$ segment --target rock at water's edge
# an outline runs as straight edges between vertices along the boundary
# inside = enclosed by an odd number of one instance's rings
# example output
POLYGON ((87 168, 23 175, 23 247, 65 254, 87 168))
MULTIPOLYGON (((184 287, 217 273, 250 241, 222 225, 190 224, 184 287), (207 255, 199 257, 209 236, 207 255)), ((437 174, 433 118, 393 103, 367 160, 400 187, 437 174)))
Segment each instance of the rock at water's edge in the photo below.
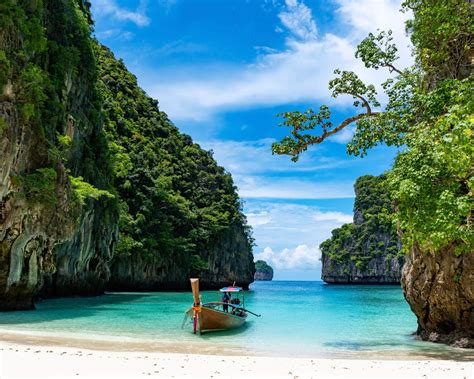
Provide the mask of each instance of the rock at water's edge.
POLYGON ((414 245, 410 252, 403 270, 402 279, 402 286, 406 300, 417 317, 418 321, 418 327, 417 334, 424 340, 449 344, 458 347, 467 347, 474 348, 474 252, 468 252, 456 257, 452 246, 433 253, 424 252, 414 245))
POLYGON ((322 280, 331 284, 399 284, 401 279, 401 272, 404 262, 404 256, 400 254, 401 242, 387 215, 393 212, 385 177, 386 176, 365 176, 358 178, 355 184, 355 198, 353 223, 346 224, 332 231, 332 237, 319 245, 322 253, 322 280))
POLYGON ((273 268, 266 263, 265 261, 259 260, 255 263, 256 272, 255 270, 254 280, 259 281, 271 281, 273 278, 273 268))

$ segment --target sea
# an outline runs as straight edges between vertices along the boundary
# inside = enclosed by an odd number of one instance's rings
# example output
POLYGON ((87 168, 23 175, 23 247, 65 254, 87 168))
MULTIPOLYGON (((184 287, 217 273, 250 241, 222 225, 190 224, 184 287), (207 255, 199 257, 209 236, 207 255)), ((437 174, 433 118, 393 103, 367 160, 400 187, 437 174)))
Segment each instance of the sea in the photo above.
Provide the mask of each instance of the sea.
MULTIPOLYGON (((82 346, 122 350, 145 351, 199 352, 213 354, 287 356, 329 358, 432 359, 436 358, 465 360, 474 358, 474 350, 459 349, 417 340, 413 334, 417 326, 415 317, 405 300, 400 286, 378 285, 331 285, 315 281, 262 281, 253 283, 245 294, 245 307, 261 317, 249 315, 245 326, 235 330, 194 335, 191 322, 183 316, 192 303, 192 292, 124 293, 110 293, 97 297, 51 299, 39 302, 35 311, 0 312, 0 340, 4 334, 21 336, 71 346, 82 346)), ((219 291, 202 291, 203 302, 220 300, 219 291)))

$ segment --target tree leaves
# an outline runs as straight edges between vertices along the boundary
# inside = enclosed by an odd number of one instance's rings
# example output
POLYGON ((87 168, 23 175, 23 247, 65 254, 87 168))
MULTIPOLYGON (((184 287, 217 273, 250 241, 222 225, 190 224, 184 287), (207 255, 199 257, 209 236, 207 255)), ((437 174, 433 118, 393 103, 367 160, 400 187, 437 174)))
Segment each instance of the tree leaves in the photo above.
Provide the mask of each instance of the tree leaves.
POLYGON ((394 66, 397 56, 397 48, 392 42, 391 31, 370 34, 357 47, 356 56, 370 69, 386 68, 399 75, 388 79, 382 86, 389 100, 383 112, 373 112, 371 108, 380 106, 373 86, 364 84, 354 72, 335 70, 336 78, 330 81, 329 85, 334 97, 349 95, 353 97, 355 108, 365 108, 365 113, 351 116, 335 127, 330 120, 331 114, 327 106, 323 105, 317 114, 310 109, 303 113, 297 111, 282 113, 285 120, 279 125, 291 128, 290 134, 272 146, 272 153, 290 155, 293 161, 297 161, 301 153, 352 123, 356 123, 355 134, 347 146, 348 154, 364 156, 368 150, 381 143, 403 147, 389 176, 391 192, 396 205, 398 226, 403 233, 404 245, 408 248, 416 243, 426 250, 432 251, 454 243, 457 254, 473 250, 474 243, 473 230, 474 144, 472 136, 474 127, 474 81, 471 51, 474 28, 474 13, 469 2, 462 0, 435 2, 420 0, 407 0, 403 5, 404 10, 411 10, 415 17, 407 23, 415 49, 416 64, 411 68, 400 70, 394 66))

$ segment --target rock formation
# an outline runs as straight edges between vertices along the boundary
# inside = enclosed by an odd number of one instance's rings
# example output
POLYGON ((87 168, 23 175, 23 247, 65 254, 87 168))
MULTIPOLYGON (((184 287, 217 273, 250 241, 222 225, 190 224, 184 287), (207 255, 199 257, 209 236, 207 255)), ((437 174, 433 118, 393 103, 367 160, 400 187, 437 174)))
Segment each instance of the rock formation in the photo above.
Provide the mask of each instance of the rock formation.
POLYGON ((0 105, 0 153, 1 157, 0 184, 0 309, 28 309, 33 307, 33 298, 43 286, 44 277, 51 277, 57 270, 57 257, 67 255, 67 265, 74 268, 75 277, 62 292, 94 294, 108 279, 108 271, 103 269, 110 259, 116 235, 118 212, 113 202, 99 196, 94 199, 82 199, 88 195, 70 183, 73 177, 79 185, 87 181, 90 189, 100 193, 94 186, 104 188, 108 186, 106 153, 100 143, 103 135, 97 116, 100 106, 95 88, 95 64, 90 43, 87 6, 81 2, 56 2, 48 5, 39 4, 31 7, 8 0, 2 4, 0 39, 0 70, 2 74, 0 105))
POLYGON ((354 222, 333 230, 331 238, 322 243, 320 247, 322 254, 322 279, 328 283, 351 284, 399 284, 404 258, 400 253, 401 244, 389 218, 392 210, 384 176, 364 176, 357 179, 355 186, 354 222))
POLYGON ((255 280, 266 281, 271 281, 273 278, 273 268, 266 263, 265 261, 259 260, 255 262, 255 269, 256 269, 254 277, 255 280))
POLYGON ((433 253, 424 253, 415 245, 410 252, 402 276, 402 287, 406 298, 413 312, 418 316, 418 328, 417 333, 422 339, 434 342, 440 342, 459 347, 474 347, 473 309, 474 299, 474 253, 456 256, 454 252, 454 245, 433 253))
POLYGON ((107 47, 96 45, 96 52, 99 62, 100 89, 105 102, 104 111, 105 127, 108 138, 111 142, 116 187, 118 192, 121 211, 121 227, 116 256, 111 265, 111 279, 107 286, 108 290, 144 290, 175 289, 180 290, 188 288, 190 275, 200 277, 200 285, 203 289, 221 287, 235 282, 246 288, 253 281, 254 267, 250 234, 232 178, 222 167, 217 165, 210 152, 205 151, 188 136, 181 133, 169 120, 166 114, 158 109, 156 101, 148 97, 138 85, 136 79, 107 47))
POLYGON ((82 0, 27 2, 4 0, 0 14, 0 211, 0 310, 32 309, 35 296, 99 295, 107 287, 128 290, 147 289, 183 289, 190 274, 202 276, 203 287, 213 287, 234 281, 246 287, 253 279, 254 269, 250 235, 231 176, 213 160, 212 153, 204 151, 188 137, 180 132, 136 84, 136 80, 110 52, 91 38, 90 2, 82 0))
POLYGON ((213 239, 201 254, 200 257, 204 263, 204 267, 197 269, 190 269, 186 262, 179 263, 168 257, 160 255, 149 257, 139 253, 127 256, 117 255, 111 267, 112 275, 107 287, 110 291, 128 291, 183 290, 189 288, 189 278, 195 276, 200 278, 200 288, 205 289, 217 289, 234 283, 247 289, 249 285, 253 280, 254 272, 253 257, 249 252, 247 236, 241 226, 234 225, 221 235, 213 239))

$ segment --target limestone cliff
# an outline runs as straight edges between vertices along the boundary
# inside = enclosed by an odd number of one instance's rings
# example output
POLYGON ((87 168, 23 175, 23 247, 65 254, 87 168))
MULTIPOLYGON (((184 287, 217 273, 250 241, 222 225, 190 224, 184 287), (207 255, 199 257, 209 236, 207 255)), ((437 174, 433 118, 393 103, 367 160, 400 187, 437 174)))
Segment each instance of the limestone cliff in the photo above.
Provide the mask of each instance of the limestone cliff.
POLYGON ((111 290, 139 290, 184 289, 189 287, 189 276, 200 276, 201 288, 214 288, 234 282, 246 288, 253 280, 254 268, 250 234, 232 178, 223 168, 217 165, 210 152, 205 151, 188 136, 181 133, 158 108, 156 101, 150 98, 138 87, 136 79, 107 47, 96 45, 96 51, 99 62, 100 85, 105 104, 104 108, 105 126, 114 164, 115 184, 119 195, 121 212, 121 228, 116 257, 111 266, 112 276, 107 288, 111 290))
POLYGON ((391 223, 389 216, 392 210, 387 187, 385 183, 385 177, 364 176, 357 179, 355 186, 354 222, 333 230, 331 238, 322 243, 320 247, 322 254, 322 279, 328 283, 355 284, 400 284, 401 272, 404 261, 404 257, 399 254, 401 244, 391 223))
POLYGON ((68 264, 78 272, 75 279, 64 292, 71 293, 78 287, 85 293, 97 292, 109 277, 102 268, 110 258, 117 227, 117 208, 98 189, 94 186, 106 188, 108 184, 106 154, 102 144, 103 136, 98 116, 100 106, 95 88, 96 76, 95 63, 89 37, 88 8, 82 1, 64 1, 26 4, 10 0, 1 3, 0 22, 0 90, 0 153, 1 157, 0 180, 0 309, 24 309, 33 307, 33 299, 43 285, 43 276, 50 277, 57 271, 57 255, 67 255, 68 264), (104 238, 101 254, 97 254, 96 246, 99 235, 104 238), (92 192, 97 195, 94 201, 88 197, 92 192), (77 246, 79 241, 93 241, 77 246), (79 253, 71 254, 73 245, 79 253), (71 180, 76 180, 76 185, 72 185, 71 180), (93 217, 94 223, 87 222, 93 217))
POLYGON ((437 342, 447 343, 458 347, 474 347, 473 311, 472 306, 474 302, 474 253, 457 255, 454 254, 454 245, 433 253, 426 253, 422 251, 415 245, 410 251, 407 262, 403 270, 402 283, 403 290, 411 308, 418 318, 418 328, 417 333, 422 339, 437 342))
POLYGON ((271 281, 273 278, 273 268, 266 263, 265 261, 259 260, 255 263, 256 272, 255 270, 254 280, 268 281, 271 281))
POLYGON ((84 0, 4 1, 0 3, 0 182, 0 309, 32 309, 35 296, 93 295, 102 293, 106 286, 127 290, 184 288, 190 274, 201 276, 204 287, 213 287, 235 281, 246 287, 253 279, 254 270, 250 232, 231 176, 214 161, 211 152, 204 151, 187 136, 181 133, 158 108, 157 101, 151 99, 137 86, 135 77, 104 47, 91 38, 90 2, 84 0))
POLYGON ((200 288, 205 289, 215 289, 235 283, 248 289, 248 285, 253 281, 254 268, 248 252, 247 237, 240 226, 233 226, 226 232, 211 241, 201 255, 205 267, 197 269, 190 268, 185 262, 176 261, 158 254, 151 257, 138 253, 127 256, 119 255, 114 259, 112 267, 112 277, 106 288, 117 291, 131 290, 138 291, 174 290, 184 290, 189 288, 189 277, 196 276, 200 277, 200 288))
POLYGON ((473 1, 458 0, 447 2, 406 2, 415 19, 408 25, 414 47, 414 55, 421 68, 417 81, 419 85, 414 99, 424 99, 416 107, 408 108, 411 114, 415 108, 419 115, 409 127, 421 132, 406 140, 407 149, 398 156, 394 164, 392 189, 396 203, 401 236, 409 251, 407 262, 403 270, 402 283, 405 297, 418 320, 417 335, 424 340, 446 343, 460 347, 474 347, 474 197, 473 184, 474 162, 473 143, 474 125, 472 117, 474 110, 473 96, 474 72, 472 43, 474 19, 473 1), (449 126, 442 127, 445 120, 449 120, 449 126), (467 138, 457 138, 462 132, 467 138))

